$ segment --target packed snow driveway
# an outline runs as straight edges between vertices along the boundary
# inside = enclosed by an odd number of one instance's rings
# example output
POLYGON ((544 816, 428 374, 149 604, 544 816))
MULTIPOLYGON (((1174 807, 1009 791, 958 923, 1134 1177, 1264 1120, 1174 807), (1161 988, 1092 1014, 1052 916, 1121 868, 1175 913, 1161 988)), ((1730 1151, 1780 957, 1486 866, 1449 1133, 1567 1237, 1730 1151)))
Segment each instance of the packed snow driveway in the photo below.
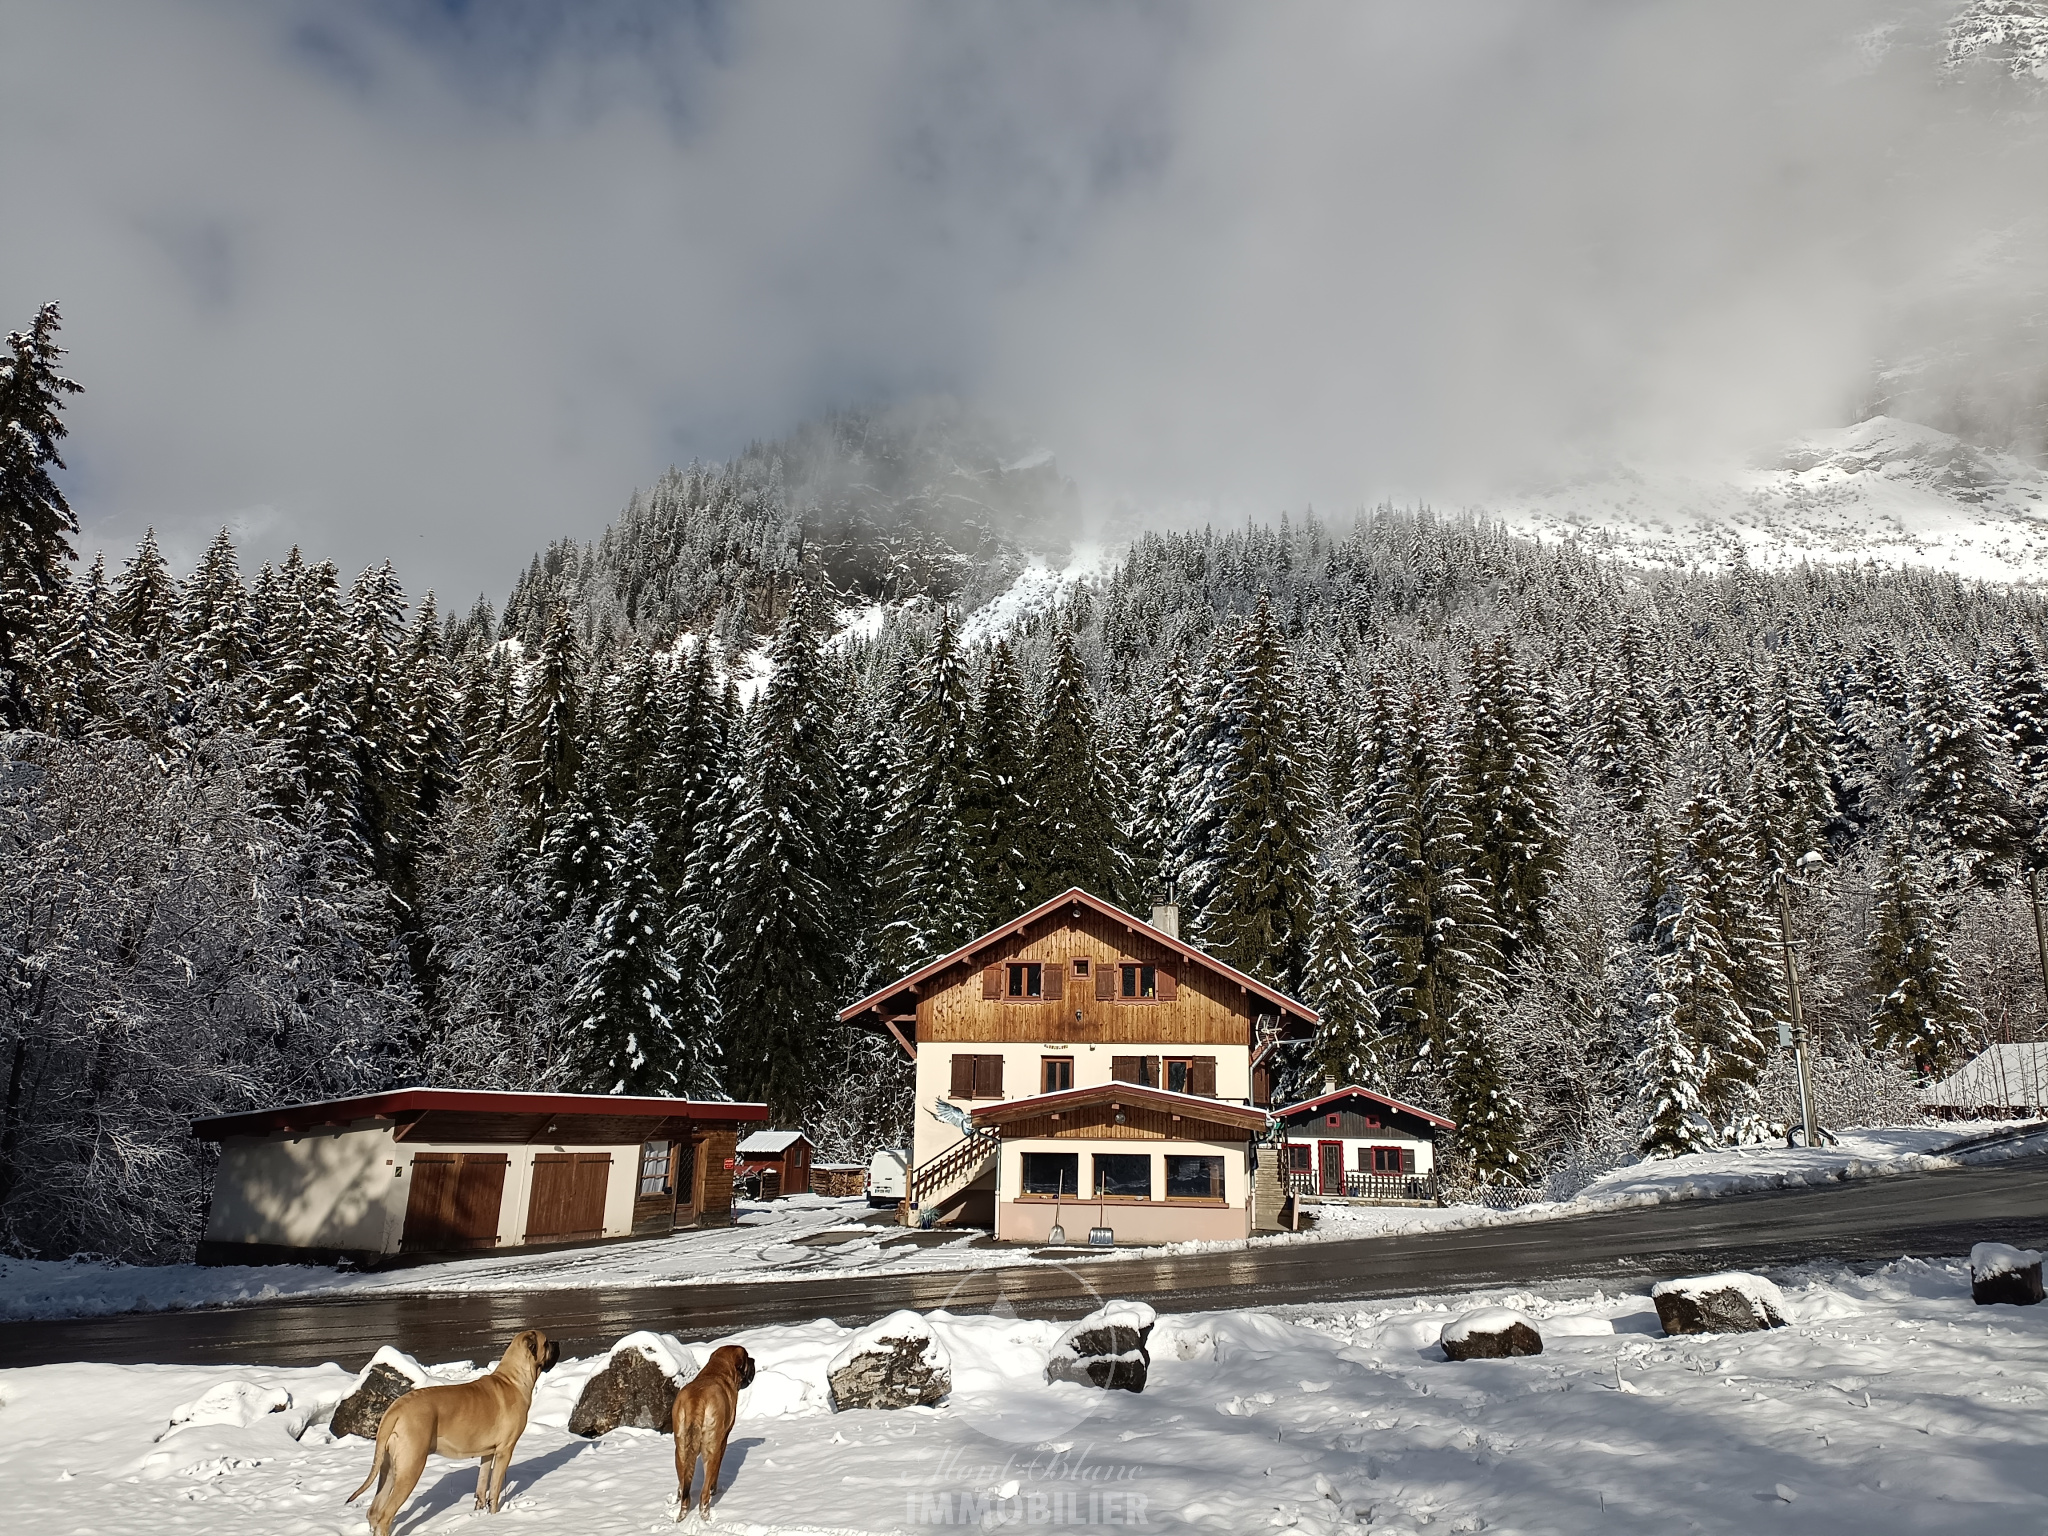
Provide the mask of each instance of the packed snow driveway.
POLYGON ((1209 1251, 1012 1262, 992 1268, 792 1278, 767 1284, 610 1285, 372 1295, 177 1312, 0 1325, 0 1358, 20 1362, 214 1363, 238 1361, 359 1366, 382 1343, 434 1359, 490 1356, 519 1327, 543 1327, 571 1353, 586 1353, 641 1327, 699 1340, 766 1324, 829 1317, 846 1324, 871 1320, 903 1307, 977 1312, 1003 1308, 1045 1317, 1078 1317, 1112 1294, 1184 1309, 1293 1304, 1331 1305, 1366 1298, 1581 1279, 1644 1289, 1655 1278, 1733 1268, 1784 1268, 1808 1262, 1871 1263, 1912 1255, 1962 1255, 1982 1240, 2048 1246, 2048 1160, 2028 1157, 2009 1162, 1829 1185, 1615 1209, 1554 1219, 1404 1232, 1364 1239, 1265 1243, 1209 1251))

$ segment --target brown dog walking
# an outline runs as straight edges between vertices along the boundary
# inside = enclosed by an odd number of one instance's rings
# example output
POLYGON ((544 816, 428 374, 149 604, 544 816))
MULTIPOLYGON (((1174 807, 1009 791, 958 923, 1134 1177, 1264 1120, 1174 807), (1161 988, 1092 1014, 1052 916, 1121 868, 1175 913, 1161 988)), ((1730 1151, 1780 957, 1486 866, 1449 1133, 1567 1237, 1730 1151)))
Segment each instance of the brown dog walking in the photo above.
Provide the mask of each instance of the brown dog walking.
POLYGON ((677 1392, 672 1411, 678 1486, 678 1521, 682 1520, 690 1507, 691 1484, 700 1455, 706 1464, 699 1509, 707 1519, 718 1482, 722 1459, 737 1412, 739 1392, 754 1381, 755 1365, 745 1349, 729 1345, 716 1349, 696 1376, 677 1392))
POLYGON ((397 1513, 418 1482, 429 1453, 454 1458, 480 1456, 475 1507, 498 1511, 505 1476, 516 1444, 526 1425, 538 1376, 556 1364, 560 1351, 541 1331, 531 1330, 517 1334, 494 1370, 471 1382, 414 1389, 393 1401, 378 1424, 371 1473, 346 1502, 352 1503, 375 1481, 378 1486, 367 1516, 374 1536, 390 1536, 397 1513))

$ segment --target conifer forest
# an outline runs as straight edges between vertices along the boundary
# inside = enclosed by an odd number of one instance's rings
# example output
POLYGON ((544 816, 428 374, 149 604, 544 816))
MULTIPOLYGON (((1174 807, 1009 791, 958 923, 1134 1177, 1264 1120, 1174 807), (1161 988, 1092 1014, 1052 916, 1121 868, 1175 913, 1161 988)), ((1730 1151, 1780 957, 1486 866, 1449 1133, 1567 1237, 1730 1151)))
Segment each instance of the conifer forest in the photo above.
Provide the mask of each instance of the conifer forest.
POLYGON ((58 480, 70 395, 52 306, 0 358, 0 1246, 26 1256, 188 1257, 209 1173, 193 1117, 410 1083, 763 1099, 842 1158, 904 1143, 911 1080, 894 1044, 841 1030, 834 1014, 866 990, 1073 885, 1138 912, 1172 898, 1190 939, 1321 1011, 1320 1035, 1280 1047, 1289 1098, 1333 1075, 1455 1118, 1452 1178, 1568 1191, 1623 1159, 1783 1136, 1797 1101, 1781 1038, 1795 963, 1824 1124, 1907 1115, 1915 1086, 1992 1042, 2039 1038, 2048 1001, 2038 884, 2048 857, 2048 614, 2033 591, 1863 564, 1659 570, 1410 506, 1132 535, 1089 573, 1004 603, 1030 569, 1063 569, 1069 492, 1049 462, 1011 470, 987 443, 840 415, 640 491, 600 539, 544 550, 505 600, 445 611, 389 563, 350 574, 309 548, 252 568, 224 532, 189 569, 173 569, 152 537, 114 563, 86 551, 58 480))

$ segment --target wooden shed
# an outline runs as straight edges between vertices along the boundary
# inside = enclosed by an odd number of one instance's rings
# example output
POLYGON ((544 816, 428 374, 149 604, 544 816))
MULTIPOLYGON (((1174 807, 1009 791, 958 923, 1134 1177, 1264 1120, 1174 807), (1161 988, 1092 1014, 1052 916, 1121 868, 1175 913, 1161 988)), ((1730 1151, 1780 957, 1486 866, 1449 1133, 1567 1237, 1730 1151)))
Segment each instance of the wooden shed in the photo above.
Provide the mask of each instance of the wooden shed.
POLYGON ((738 1143, 736 1177, 758 1179, 759 1198, 769 1200, 810 1191, 813 1146, 801 1131, 764 1129, 752 1132, 738 1143))
POLYGON ((768 1119, 765 1105, 592 1095, 519 1093, 416 1087, 320 1103, 284 1106, 195 1122, 193 1135, 222 1145, 198 1260, 203 1263, 336 1262, 380 1263, 399 1255, 449 1254, 666 1234, 681 1227, 729 1225, 735 1147, 740 1134, 768 1119))

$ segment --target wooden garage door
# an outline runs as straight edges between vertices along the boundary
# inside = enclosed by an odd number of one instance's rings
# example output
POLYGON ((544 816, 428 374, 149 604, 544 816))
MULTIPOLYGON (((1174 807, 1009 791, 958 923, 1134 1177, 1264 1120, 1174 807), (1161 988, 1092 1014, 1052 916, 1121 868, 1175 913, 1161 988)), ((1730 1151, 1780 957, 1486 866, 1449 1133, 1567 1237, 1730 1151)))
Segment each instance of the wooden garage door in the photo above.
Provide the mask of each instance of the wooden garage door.
POLYGON ((611 1160, 610 1153, 567 1153, 559 1154, 535 1154, 526 1238, 526 1242, 567 1241, 602 1237, 606 1191, 609 1180, 611 1160))
POLYGON ((403 1251, 441 1251, 492 1247, 497 1243, 501 1200, 508 1163, 507 1154, 448 1154, 417 1152, 411 1164, 411 1184, 401 1242, 403 1251))

